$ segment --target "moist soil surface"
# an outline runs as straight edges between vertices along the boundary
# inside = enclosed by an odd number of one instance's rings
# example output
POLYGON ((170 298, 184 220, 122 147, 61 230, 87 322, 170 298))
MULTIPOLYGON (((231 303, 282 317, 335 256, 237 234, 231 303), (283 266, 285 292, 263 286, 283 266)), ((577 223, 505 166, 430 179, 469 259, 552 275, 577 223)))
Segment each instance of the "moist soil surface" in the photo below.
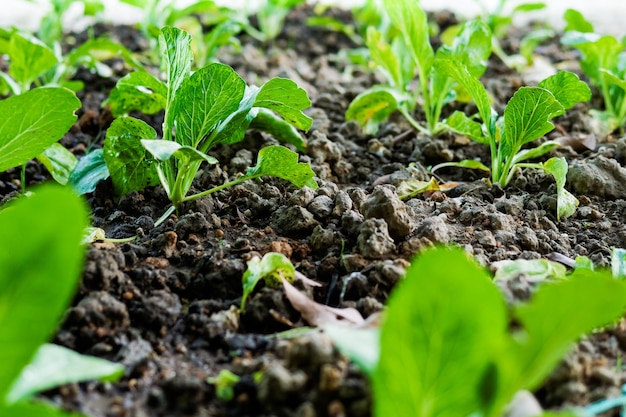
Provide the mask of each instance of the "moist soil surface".
MULTIPOLYGON (((459 183, 449 190, 426 193, 401 202, 394 187, 403 179, 428 180, 427 167, 443 162, 473 158, 489 165, 488 147, 450 133, 431 136, 416 133, 401 117, 393 116, 375 136, 364 135, 357 124, 345 120, 345 110, 356 95, 379 80, 374 73, 349 63, 342 51, 359 47, 344 35, 304 25, 313 10, 304 6, 291 12, 281 37, 265 46, 243 36, 243 51, 221 50, 219 60, 230 65, 250 84, 258 84, 275 76, 291 78, 307 91, 313 103, 308 112, 314 123, 307 135, 308 149, 299 160, 312 163, 320 189, 298 189, 283 180, 269 178, 236 186, 187 204, 183 210, 155 228, 155 221, 170 205, 161 185, 115 199, 110 181, 102 182, 88 197, 94 226, 103 228, 109 238, 139 237, 131 243, 96 242, 89 246, 81 285, 53 342, 81 352, 124 364, 125 376, 117 383, 90 382, 65 386, 44 395, 63 408, 99 417, 148 416, 370 416, 371 386, 357 367, 341 356, 323 334, 315 332, 288 339, 275 334, 308 325, 290 303, 282 288, 257 287, 241 313, 242 276, 250 259, 273 251, 286 255, 301 273, 323 285, 315 289, 298 287, 315 301, 335 307, 354 307, 366 318, 380 310, 410 261, 419 252, 435 244, 459 245, 487 267, 503 260, 588 256, 597 266, 609 266, 611 247, 626 247, 626 169, 626 140, 617 135, 599 138, 591 149, 563 146, 547 156, 565 156, 570 165, 567 188, 581 201, 575 215, 556 221, 556 188, 552 177, 536 170, 519 171, 506 189, 490 185, 482 173, 454 168, 437 170, 438 180, 459 183), (231 400, 222 399, 207 378, 215 377, 224 369, 240 376, 231 400)), ((626 348, 626 328, 620 324, 584 338, 535 395, 545 408, 580 405, 619 394, 626 375, 619 365, 626 348)), ((112 116, 102 105, 116 81, 128 71, 121 62, 112 64, 117 73, 108 80, 82 70, 76 76, 86 84, 79 96, 83 103, 78 122, 60 142, 79 156, 101 146, 112 116)), ((272 137, 250 130, 243 142, 214 149, 219 165, 203 167, 194 184, 196 192, 220 184, 253 166, 258 149, 277 142, 272 137)), ((518 87, 532 82, 493 57, 483 79, 499 112, 518 87)), ((575 143, 593 138, 589 108, 601 108, 601 102, 581 103, 556 120, 556 129, 542 140, 569 138, 575 143)), ((95 35, 108 34, 136 52, 146 51, 147 43, 134 28, 96 25, 95 35)), ((541 45, 536 52, 553 64, 562 63, 577 72, 575 52, 561 47, 557 36, 541 45)), ((501 288, 509 301, 528 298, 533 285, 522 275, 501 288)), ((20 172, 16 169, 0 175, 0 195, 5 201, 18 193, 20 172)), ((32 161, 26 169, 28 186, 50 179, 44 168, 32 161)), ((502 44, 507 51, 515 52, 521 38, 530 28, 513 28, 502 44)), ((454 14, 443 12, 430 17, 443 29, 456 21, 454 14)), ((163 115, 148 117, 138 114, 159 131, 163 115)), ((331 13, 349 22, 351 13, 332 9, 331 13)), ((74 34, 76 42, 86 39, 86 34, 74 34)), ((455 107, 473 112, 471 104, 455 107)))

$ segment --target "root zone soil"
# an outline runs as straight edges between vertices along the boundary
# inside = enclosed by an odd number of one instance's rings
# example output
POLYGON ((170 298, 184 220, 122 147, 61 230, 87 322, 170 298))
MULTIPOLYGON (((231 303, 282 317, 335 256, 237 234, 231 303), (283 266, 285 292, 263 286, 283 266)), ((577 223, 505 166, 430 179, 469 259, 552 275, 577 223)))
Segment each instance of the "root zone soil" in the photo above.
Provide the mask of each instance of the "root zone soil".
MULTIPOLYGON (((371 388, 361 372, 336 352, 329 340, 317 333, 291 339, 276 338, 275 333, 305 325, 280 289, 258 288, 248 300, 245 313, 240 314, 241 280, 248 260, 271 251, 285 254, 302 273, 324 285, 308 294, 317 301, 338 307, 355 307, 366 317, 380 310, 411 257, 432 244, 455 244, 463 247, 485 265, 504 259, 539 258, 556 252, 571 257, 586 255, 601 267, 609 264, 611 247, 626 247, 625 207, 626 140, 609 137, 594 150, 578 154, 566 146, 551 154, 566 156, 571 166, 590 166, 602 179, 602 186, 588 186, 593 179, 572 177, 568 186, 581 202, 576 215, 557 223, 555 216, 555 188, 551 177, 533 170, 519 172, 507 190, 488 186, 477 173, 455 169, 441 170, 441 179, 460 182, 459 186, 445 193, 438 192, 401 202, 394 196, 393 184, 439 162, 477 158, 488 164, 488 148, 449 133, 431 137, 416 134, 402 118, 392 118, 375 137, 363 135, 359 127, 343 119, 350 100, 376 80, 376 76, 349 65, 338 51, 357 47, 342 35, 304 25, 312 9, 303 6, 290 14, 283 35, 268 47, 245 39, 242 53, 223 51, 219 60, 232 66, 250 84, 277 76, 291 78, 307 91, 314 105, 307 112, 315 120, 308 134, 308 152, 300 159, 311 163, 319 179, 319 190, 298 189, 279 179, 246 183, 187 204, 183 211, 156 228, 153 223, 169 205, 161 186, 114 200, 111 185, 104 181, 89 198, 94 226, 105 229, 109 237, 120 238, 138 234, 138 240, 126 244, 94 243, 89 248, 81 286, 54 341, 80 352, 120 362, 126 367, 126 376, 117 383, 88 382, 49 391, 45 396, 65 408, 98 417, 154 416, 371 416, 371 388), (205 381, 225 369, 240 376, 231 401, 219 400, 214 386, 205 381), (406 170, 412 162, 417 170, 406 170)), ((626 328, 620 324, 581 341, 536 394, 545 408, 581 404, 619 394, 625 375, 619 365, 626 345, 626 328)), ((79 121, 61 142, 78 155, 101 145, 112 116, 100 105, 124 70, 121 66, 117 76, 105 80, 83 71, 77 76, 85 82, 79 121)), ((242 143, 213 152, 221 166, 204 166, 194 185, 198 191, 219 183, 253 164, 257 150, 275 142, 273 138, 250 131, 242 143)), ((484 79, 500 107, 524 81, 494 58, 484 79)), ((578 105, 560 120, 550 139, 561 136, 584 137, 590 134, 588 110, 594 103, 578 105)), ((135 51, 147 44, 133 28, 97 26, 96 31, 107 32, 135 51)), ((0 174, 0 194, 6 201, 19 190, 18 170, 0 174)), ((554 63, 572 57, 554 39, 539 49, 554 63)), ((510 299, 528 297, 532 286, 522 278, 502 289, 510 299)), ((49 179, 43 167, 31 161, 26 172, 29 185, 49 179)), ((443 26, 455 22, 450 12, 432 17, 443 26)), ((508 40, 513 46, 523 30, 513 30, 508 40)), ((159 131, 161 120, 158 116, 146 119, 159 131)), ((351 18, 347 12, 333 11, 345 20, 351 18)))

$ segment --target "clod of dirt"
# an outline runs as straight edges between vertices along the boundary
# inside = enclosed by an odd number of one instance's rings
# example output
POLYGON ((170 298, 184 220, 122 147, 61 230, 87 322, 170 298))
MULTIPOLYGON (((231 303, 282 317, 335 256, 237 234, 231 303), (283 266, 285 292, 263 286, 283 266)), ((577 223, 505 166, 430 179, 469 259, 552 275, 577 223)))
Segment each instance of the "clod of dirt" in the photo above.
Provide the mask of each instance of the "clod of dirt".
POLYGON ((389 232, 396 240, 402 239, 409 235, 414 227, 410 214, 408 213, 407 206, 400 200, 395 192, 394 187, 387 185, 383 185, 375 188, 370 197, 365 200, 361 206, 361 212, 366 219, 377 218, 384 219, 388 226, 389 232))
POLYGON ((577 194, 592 195, 614 199, 622 199, 626 198, 626 169, 620 166, 616 160, 601 156, 585 161, 574 161, 570 166, 567 177, 567 183, 573 187, 577 194))
POLYGON ((450 230, 445 220, 446 214, 442 215, 426 218, 417 229, 417 235, 426 238, 431 242, 445 244, 450 241, 450 230))
POLYGON ((303 207, 295 206, 281 206, 275 213, 270 222, 271 227, 279 233, 287 235, 296 235, 306 233, 311 231, 319 224, 315 219, 312 213, 303 207))
POLYGON ((384 220, 371 218, 364 221, 359 228, 359 234, 357 240, 357 245, 359 253, 366 258, 375 259, 382 259, 394 253, 396 248, 393 239, 390 237, 387 224, 384 220))

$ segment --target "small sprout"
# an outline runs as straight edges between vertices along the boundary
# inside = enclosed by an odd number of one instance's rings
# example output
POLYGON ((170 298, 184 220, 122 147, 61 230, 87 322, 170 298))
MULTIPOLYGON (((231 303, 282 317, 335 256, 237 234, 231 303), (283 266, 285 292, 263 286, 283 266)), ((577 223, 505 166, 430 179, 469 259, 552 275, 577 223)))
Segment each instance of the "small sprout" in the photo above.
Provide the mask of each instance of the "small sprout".
POLYGON ((241 378, 237 375, 226 369, 220 371, 217 377, 211 377, 207 378, 207 383, 215 385, 216 389, 216 394, 219 399, 225 402, 231 401, 234 397, 234 392, 233 387, 239 382, 241 378))
POLYGON ((259 281, 263 279, 267 286, 274 287, 279 287, 284 279, 291 283, 295 278, 295 269, 293 265, 285 255, 279 253, 271 252, 264 255, 262 259, 256 257, 248 261, 248 268, 242 277, 243 293, 241 303, 241 311, 245 311, 245 303, 248 297, 252 292, 259 281))

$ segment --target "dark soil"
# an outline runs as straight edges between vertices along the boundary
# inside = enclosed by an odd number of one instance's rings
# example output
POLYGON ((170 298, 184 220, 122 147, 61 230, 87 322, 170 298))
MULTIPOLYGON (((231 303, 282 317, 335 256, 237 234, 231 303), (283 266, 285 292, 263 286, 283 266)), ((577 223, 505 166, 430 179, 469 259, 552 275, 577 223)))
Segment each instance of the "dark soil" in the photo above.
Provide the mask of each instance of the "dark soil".
MULTIPOLYGON (((342 358, 323 335, 315 333, 293 339, 277 338, 274 333, 306 325, 280 289, 258 287, 249 299, 245 313, 240 314, 241 280, 248 260, 271 251, 284 253, 302 274, 324 285, 310 294, 316 301, 339 307, 356 307, 365 318, 380 310, 412 257, 433 244, 460 244, 485 266, 506 259, 533 259, 559 253, 571 258, 584 254, 600 266, 608 266, 612 247, 626 247, 626 138, 607 137, 592 151, 577 152, 566 146, 548 156, 566 155, 571 167, 568 187, 581 202, 572 218, 556 221, 554 180, 540 171, 521 171, 506 190, 488 185, 478 173, 457 169, 441 169, 440 179, 462 183, 452 190, 418 196, 404 203, 397 199, 394 185, 406 178, 427 179, 426 167, 442 162, 477 157, 488 165, 488 148, 449 133, 431 137, 416 134, 402 118, 393 116, 376 137, 364 136, 358 126, 343 117, 350 100, 378 79, 376 75, 347 63, 337 51, 358 46, 342 35, 303 24, 311 9, 301 7, 292 13, 282 36, 268 47, 244 38, 242 54, 224 50, 219 57, 253 85, 275 76, 290 77, 307 91, 314 105, 307 112, 314 120, 303 161, 310 162, 318 177, 319 190, 297 189, 282 180, 268 178, 261 182, 249 182, 196 201, 158 227, 153 224, 170 203, 160 186, 114 200, 110 182, 103 182, 89 198, 94 226, 104 228, 111 239, 139 235, 132 244, 94 243, 89 248, 81 286, 54 341, 82 353, 121 362, 127 368, 124 378, 116 383, 84 382, 48 392, 47 397, 64 408, 100 417, 145 416, 367 416, 371 414, 370 385, 356 366, 342 358), (207 379, 226 369, 240 376, 231 401, 222 401, 207 379)), ((582 340, 537 394, 543 406, 551 408, 588 402, 619 394, 626 373, 617 365, 626 351, 626 327, 620 325, 582 340)), ((100 104, 125 70, 121 64, 115 77, 105 80, 82 70, 77 77, 85 81, 79 120, 62 142, 79 156, 101 145, 112 117, 100 104)), ((217 185, 253 164, 258 149, 276 142, 273 138, 251 131, 243 142, 211 152, 222 165, 203 168, 194 185, 198 191, 217 185)), ((483 81, 490 88, 499 111, 525 79, 494 58, 483 81)), ((588 109, 600 103, 580 104, 562 118, 548 138, 562 137, 585 138, 590 135, 588 109)), ((109 31, 135 51, 147 45, 136 30, 126 27, 98 27, 98 31, 109 31)), ((554 63, 575 57, 554 39, 537 50, 554 63)), ((20 189, 18 169, 0 175, 0 197, 9 198, 20 189)), ((32 161, 26 172, 29 186, 50 178, 43 167, 32 161)), ((505 290, 510 297, 527 297, 530 285, 522 277, 505 290)), ((504 47, 514 48, 523 30, 513 30, 504 47)), ((449 12, 434 17, 443 27, 455 20, 449 12)), ((159 116, 148 120, 159 130, 159 116)), ((349 13, 334 11, 349 20, 349 13)))

